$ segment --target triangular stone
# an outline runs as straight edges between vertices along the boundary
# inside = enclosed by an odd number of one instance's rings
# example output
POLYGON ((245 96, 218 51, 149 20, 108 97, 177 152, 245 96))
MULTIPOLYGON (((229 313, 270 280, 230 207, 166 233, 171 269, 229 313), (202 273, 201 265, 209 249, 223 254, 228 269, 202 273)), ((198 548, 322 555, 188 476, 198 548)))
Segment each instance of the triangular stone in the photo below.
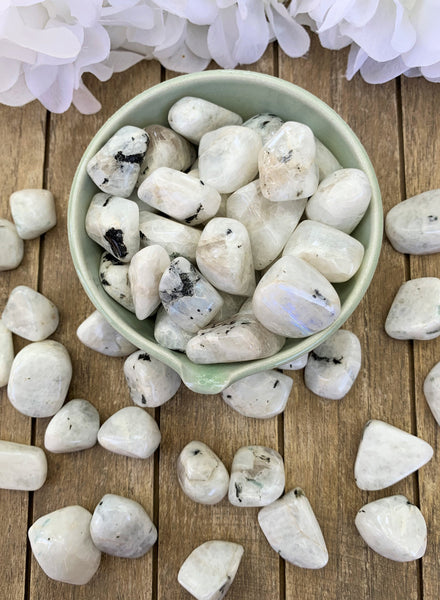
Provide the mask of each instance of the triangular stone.
POLYGON ((98 441, 101 446, 110 451, 119 454, 135 458, 140 458, 145 459, 152 455, 159 445, 161 439, 161 435, 156 422, 146 411, 139 407, 134 406, 130 406, 122 409, 113 414, 101 427, 98 432, 98 441))
POLYGON ((372 420, 366 423, 356 459, 354 473, 357 486, 364 490, 378 490, 388 487, 401 480, 427 463, 433 455, 433 449, 427 442, 400 429, 379 420, 372 420))

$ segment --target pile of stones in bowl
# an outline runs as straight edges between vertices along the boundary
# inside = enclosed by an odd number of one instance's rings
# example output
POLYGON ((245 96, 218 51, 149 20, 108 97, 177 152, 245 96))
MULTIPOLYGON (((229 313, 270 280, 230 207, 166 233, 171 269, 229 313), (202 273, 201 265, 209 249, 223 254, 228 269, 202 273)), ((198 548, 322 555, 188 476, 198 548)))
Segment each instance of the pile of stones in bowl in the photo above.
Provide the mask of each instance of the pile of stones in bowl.
MULTIPOLYGON (((89 172, 102 191, 92 199, 86 222, 87 233, 105 249, 100 268, 101 283, 112 297, 143 320, 157 311, 155 333, 158 344, 186 352, 191 359, 203 363, 256 358, 278 351, 286 335, 302 338, 328 326, 339 312, 339 299, 331 283, 347 280, 358 270, 363 254, 362 245, 349 235, 367 209, 370 191, 365 175, 355 169, 344 169, 304 124, 283 121, 272 114, 257 115, 242 125, 240 116, 198 98, 183 98, 171 108, 169 119, 172 129, 153 124, 144 130, 126 126, 116 133, 89 163, 89 172), (128 198, 136 185, 143 204, 128 198), (194 163, 196 142, 200 145, 197 177, 194 163), (246 345, 252 346, 255 356, 240 354, 246 345), (266 271, 256 285, 255 270, 266 271), (305 208, 307 219, 300 221, 305 208)), ((73 369, 65 346, 49 339, 59 324, 58 310, 50 300, 25 285, 11 291, 0 322, 0 386, 8 385, 8 399, 17 410, 30 417, 51 417, 44 438, 45 450, 55 453, 85 450, 98 443, 109 451, 139 459, 149 459, 162 440, 156 421, 142 408, 161 406, 175 395, 182 381, 177 373, 122 337, 95 311, 78 327, 77 336, 87 346, 108 356, 125 356, 124 373, 134 406, 121 408, 101 425, 98 410, 85 399, 66 400, 73 369), (14 357, 12 332, 31 342, 14 357)), ((221 459, 204 442, 194 440, 181 449, 175 473, 183 492, 193 501, 211 506, 226 497, 235 507, 261 507, 257 520, 269 544, 283 559, 299 567, 317 569, 327 565, 328 553, 321 529, 303 489, 297 487, 284 494, 285 476, 283 459, 276 450, 257 445, 238 448, 229 474, 221 459)), ((99 500, 93 514, 80 506, 67 506, 39 518, 28 531, 33 554, 49 578, 79 585, 88 582, 100 565, 101 552, 134 559, 147 553, 157 540, 157 530, 143 507, 134 500, 110 493, 99 500)), ((423 440, 382 421, 372 420, 365 425, 354 468, 355 483, 362 490, 382 490, 400 481, 430 461, 434 450, 423 440)), ((354 522, 366 543, 379 554, 396 561, 412 561, 424 555, 427 539, 426 523, 419 509, 400 494, 370 502, 360 509, 354 522)), ((339 330, 311 353, 281 367, 284 371, 305 368, 305 383, 317 396, 340 400, 350 389, 362 365, 359 339, 349 331, 339 330)), ((210 540, 193 550, 179 570, 178 580, 196 599, 222 599, 233 581, 245 549, 230 541, 210 540)), ((384 327, 389 335, 398 339, 432 339, 440 334, 440 279, 424 278, 404 283, 391 307, 384 327)), ((440 251, 440 190, 432 190, 401 203, 389 212, 386 223, 388 237, 399 252, 420 254, 440 251)), ((10 196, 14 224, 0 219, 0 271, 17 267, 23 258, 23 240, 38 236, 56 224, 53 196, 46 190, 21 190, 10 196)), ((279 370, 269 370, 241 379, 222 391, 224 401, 244 416, 267 419, 284 411, 293 381, 279 370)), ((0 440, 0 489, 38 490, 47 477, 47 457, 41 448, 0 440)), ((425 379, 425 395, 435 417, 440 424, 440 362, 425 379)))

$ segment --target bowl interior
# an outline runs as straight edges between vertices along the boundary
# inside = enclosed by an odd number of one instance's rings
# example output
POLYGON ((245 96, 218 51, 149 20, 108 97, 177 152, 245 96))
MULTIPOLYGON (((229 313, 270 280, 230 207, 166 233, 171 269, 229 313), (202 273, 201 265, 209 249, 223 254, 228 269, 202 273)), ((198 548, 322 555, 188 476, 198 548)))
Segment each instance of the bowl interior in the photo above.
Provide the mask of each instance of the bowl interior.
POLYGON ((68 227, 70 250, 79 279, 93 304, 118 331, 138 347, 167 364, 178 372, 187 386, 194 391, 209 394, 218 393, 233 381, 259 371, 272 368, 296 358, 320 344, 343 324, 360 302, 373 276, 379 255, 382 240, 383 216, 379 186, 371 163, 363 147, 349 126, 329 107, 313 95, 294 85, 271 76, 242 71, 208 71, 201 73, 185 75, 157 85, 135 97, 114 114, 95 135, 85 152, 74 177, 69 200, 68 227), (272 357, 248 362, 210 365, 195 365, 185 355, 162 347, 155 340, 153 334, 154 324, 151 319, 140 321, 107 295, 99 280, 99 266, 102 249, 87 236, 84 225, 85 217, 91 198, 98 190, 87 174, 86 167, 88 161, 121 126, 128 125, 143 127, 155 123, 167 125, 167 114, 173 103, 187 95, 197 96, 214 102, 238 113, 245 119, 262 112, 275 113, 285 120, 295 120, 307 124, 315 134, 334 154, 343 166, 361 168, 368 176, 372 189, 372 199, 367 213, 352 235, 365 246, 365 255, 361 267, 355 276, 344 284, 334 284, 341 298, 342 310, 336 321, 327 329, 304 339, 288 339, 282 350, 272 357))

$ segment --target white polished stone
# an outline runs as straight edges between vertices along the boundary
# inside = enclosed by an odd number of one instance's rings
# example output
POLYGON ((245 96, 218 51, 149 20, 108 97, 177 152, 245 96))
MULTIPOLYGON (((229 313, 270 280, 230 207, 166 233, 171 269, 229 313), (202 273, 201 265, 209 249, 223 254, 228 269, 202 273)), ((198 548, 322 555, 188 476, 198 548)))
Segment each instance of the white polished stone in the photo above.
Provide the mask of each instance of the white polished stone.
POLYGON ((432 458, 433 449, 427 442, 398 428, 379 420, 370 420, 365 426, 355 462, 354 474, 357 486, 364 490, 378 490, 386 488, 403 479, 426 464, 432 458))
POLYGON ((46 429, 44 439, 44 445, 47 450, 54 453, 63 453, 79 451, 93 447, 97 441, 97 435, 100 425, 99 413, 91 403, 83 399, 75 399, 68 402, 53 416, 46 429))
POLYGON ((111 494, 105 494, 95 508, 90 525, 90 533, 94 544, 100 551, 114 556, 126 558, 138 558, 144 555, 150 550, 157 540, 157 530, 144 508, 136 501, 119 495, 111 494))
POLYGON ((106 293, 125 308, 131 312, 135 312, 132 293, 128 276, 129 264, 121 262, 113 257, 110 253, 104 252, 101 258, 99 273, 101 283, 106 293))
POLYGON ((251 313, 238 313, 228 320, 212 325, 205 329, 200 330, 195 336, 190 339, 186 347, 186 352, 189 359, 198 364, 226 363, 240 361, 245 361, 268 357, 277 353, 285 343, 285 338, 274 334, 266 329, 251 313))
POLYGON ((177 475, 179 483, 184 493, 195 502, 210 505, 216 504, 222 500, 226 495, 228 491, 229 481, 229 475, 224 465, 220 459, 207 445, 202 442, 196 441, 190 441, 183 449, 179 455, 177 462, 177 475))
POLYGON ((371 186, 365 173, 359 169, 347 168, 333 172, 320 183, 318 188, 309 201, 306 207, 306 214, 308 219, 321 222, 336 228, 346 233, 351 233, 362 219, 369 205, 371 197, 371 186))
POLYGON ((404 495, 395 495, 371 502, 363 506, 356 515, 355 524, 361 536, 370 548, 382 556, 398 562, 405 562, 419 559, 425 554, 427 539, 427 529, 424 517, 418 507, 409 502, 404 495))
POLYGON ((440 425, 440 361, 429 372, 424 381, 424 394, 430 409, 437 423, 440 425))
POLYGON ((362 262, 364 254, 364 247, 359 241, 347 234, 335 228, 316 221, 306 220, 300 223, 288 240, 283 251, 283 256, 288 255, 296 256, 304 260, 313 266, 332 283, 347 282, 358 270, 362 262))
POLYGON ((227 216, 240 222, 246 227, 251 243, 254 266, 256 270, 262 270, 275 260, 282 250, 290 236, 294 231, 305 209, 306 199, 281 202, 272 202, 266 199, 261 192, 260 181, 256 180, 241 188, 231 195, 227 201, 227 216))
POLYGON ((161 306, 156 315, 154 329, 154 338, 160 345, 169 349, 184 352, 188 342, 193 336, 193 334, 186 331, 177 325, 169 315, 163 306, 161 306))
POLYGON ((4 489, 28 491, 34 491, 42 487, 45 482, 47 475, 47 461, 43 450, 37 447, 0 440, 0 488, 4 489))
POLYGON ((239 449, 234 456, 231 471, 228 499, 232 505, 242 507, 260 507, 270 504, 279 498, 283 492, 285 483, 284 463, 280 454, 273 449, 261 446, 247 446, 239 449))
POLYGON ((319 180, 320 182, 327 177, 332 173, 342 168, 342 167, 336 158, 332 153, 319 139, 315 137, 316 151, 315 161, 318 167, 319 171, 319 180))
POLYGON ((163 247, 169 255, 171 260, 181 255, 194 263, 196 254, 196 249, 201 235, 201 231, 197 229, 158 215, 146 212, 142 212, 140 218, 141 247, 157 244, 163 247))
POLYGON ((12 364, 14 357, 14 351, 12 334, 6 327, 2 320, 0 318, 0 388, 7 385, 12 364))
POLYGON ((193 550, 182 565, 178 574, 178 581, 196 600, 223 600, 235 578, 244 550, 242 546, 233 542, 213 540, 204 543, 193 550))
POLYGON ((192 143, 198 144, 205 133, 212 131, 227 125, 241 125, 242 119, 238 114, 201 98, 188 96, 180 99, 170 109, 168 115, 168 120, 171 128, 183 136, 192 143))
POLYGON ((231 318, 239 312, 241 307, 246 300, 244 296, 240 296, 229 294, 225 292, 219 292, 223 300, 223 303, 221 308, 211 323, 212 324, 218 323, 231 318))
POLYGON ((24 347, 15 357, 11 368, 7 391, 8 397, 12 405, 20 412, 31 417, 49 417, 54 415, 61 407, 66 397, 72 375, 72 365, 68 352, 62 344, 52 340, 46 340, 39 342, 34 342, 24 347))
POLYGON ((160 303, 159 290, 159 283, 165 270, 169 267, 170 261, 168 253, 162 246, 156 245, 152 245, 144 248, 135 254, 132 259, 129 267, 128 274, 135 310, 136 317, 140 320, 144 320, 148 317, 156 310, 160 303))
POLYGON ((150 176, 146 178, 139 188, 138 193, 139 198, 148 205, 185 224, 193 226, 204 222, 214 216, 217 212, 221 202, 221 197, 217 190, 202 179, 196 179, 190 175, 167 167, 159 167, 150 176))
POLYGON ((28 536, 34 556, 46 575, 55 580, 77 585, 83 585, 89 582, 98 569, 101 557, 101 553, 92 542, 89 529, 92 515, 84 508, 80 506, 67 506, 43 516, 33 523, 28 532, 28 536))
POLYGON ((232 294, 246 296, 251 295, 255 289, 255 276, 250 239, 245 226, 235 219, 221 217, 212 219, 204 228, 196 251, 197 266, 209 282, 219 290, 232 294))
POLYGON ((81 323, 76 332, 78 339, 87 347, 95 351, 108 356, 119 357, 127 356, 137 350, 137 348, 112 327, 98 311, 95 311, 81 323))
POLYGON ((324 329, 330 325, 339 315, 341 306, 337 292, 324 276, 312 266, 301 259, 293 256, 284 256, 270 267, 258 284, 253 297, 253 311, 258 320, 269 330, 280 335, 295 338, 304 338, 324 329))
POLYGON ((127 384, 129 388, 131 398, 136 405, 143 407, 156 407, 160 406, 172 398, 179 389, 181 382, 180 376, 172 369, 160 361, 154 358, 144 351, 139 350, 127 358, 124 364, 124 373, 127 384))
POLYGON ((409 254, 422 255, 440 252, 440 189, 434 189, 419 194, 395 205, 388 213, 385 220, 385 228, 386 234, 394 249, 400 252, 409 254))
POLYGON ((182 257, 178 257, 172 261, 169 267, 162 276, 159 286, 159 294, 163 305, 169 315, 181 328, 190 333, 196 333, 199 329, 208 325, 220 309, 223 301, 216 289, 202 276, 188 260, 182 257))
POLYGON ((38 237, 52 228, 56 225, 56 219, 55 204, 53 195, 49 190, 39 189, 24 189, 14 192, 10 197, 10 203, 11 213, 19 236, 25 240, 33 239, 38 237))
POLYGON ((328 553, 322 532, 309 501, 301 488, 295 488, 273 503, 260 510, 258 514, 258 522, 267 540, 271 546, 284 560, 298 567, 310 569, 321 569, 328 563, 328 553))
POLYGON ((261 136, 251 129, 239 126, 227 126, 204 135, 200 142, 199 151, 199 172, 201 180, 217 189, 219 193, 227 194, 231 193, 253 180, 258 175, 258 155, 262 147, 261 136))
POLYGON ((15 225, 6 219, 0 219, 0 272, 3 271, 14 269, 19 266, 23 258, 24 252, 24 245, 23 240, 19 237, 15 225))
POLYGON ((277 132, 284 122, 280 117, 270 113, 263 113, 255 115, 243 123, 243 126, 251 129, 260 135, 263 145, 277 132))
POLYGON ((279 369, 290 371, 290 370, 294 371, 303 369, 306 365, 308 360, 308 353, 303 354, 303 355, 296 359, 292 360, 277 367, 279 369))
POLYGON ((140 167, 144 159, 149 140, 148 135, 143 129, 131 126, 124 126, 116 132, 98 152, 90 160, 87 165, 87 172, 98 188, 104 192, 118 196, 128 197, 134 188, 140 172, 140 167))
POLYGON ((139 209, 136 203, 127 199, 102 193, 98 193, 93 197, 86 215, 85 224, 86 231, 89 237, 117 259, 124 263, 128 263, 139 249, 140 245, 139 226, 139 209))
POLYGON ((305 384, 307 388, 317 395, 327 399, 340 400, 348 393, 357 377, 361 366, 361 347, 358 337, 350 331, 340 329, 310 352, 304 375, 305 384))
POLYGON ((101 446, 112 452, 134 458, 139 458, 143 459, 147 458, 153 454, 159 445, 161 439, 161 435, 156 422, 147 412, 136 406, 130 406, 119 410, 106 420, 98 431, 98 441, 101 446))
POLYGON ((388 313, 385 323, 385 331, 390 337, 401 340, 413 339, 422 340, 434 339, 440 335, 440 279, 435 277, 425 277, 407 281, 399 288, 388 313))
POLYGON ((59 322, 59 315, 57 307, 46 297, 31 288, 27 286, 22 285, 14 288, 10 294, 2 315, 2 320, 5 326, 12 332, 19 336, 31 341, 41 341, 47 338, 57 329, 59 322))
POLYGON ((318 168, 315 163, 316 147, 313 132, 307 125, 293 121, 289 121, 284 123, 276 133, 265 144, 260 153, 258 161, 261 190, 264 197, 271 201, 289 201, 308 197, 315 193, 318 185, 318 168))
POLYGON ((291 377, 285 375, 275 370, 268 370, 259 372, 241 379, 235 382, 223 390, 222 395, 223 400, 236 411, 244 416, 262 419, 270 418, 283 412, 286 406, 293 383, 291 377))

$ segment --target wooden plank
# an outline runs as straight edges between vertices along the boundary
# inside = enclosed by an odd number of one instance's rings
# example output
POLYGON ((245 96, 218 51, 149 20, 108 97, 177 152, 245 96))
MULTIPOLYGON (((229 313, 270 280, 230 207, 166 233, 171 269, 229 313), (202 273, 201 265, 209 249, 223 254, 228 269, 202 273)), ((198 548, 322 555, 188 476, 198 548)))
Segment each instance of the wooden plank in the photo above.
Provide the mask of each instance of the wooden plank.
MULTIPOLYGON (((429 371, 440 359, 440 339, 424 342, 414 342, 414 376, 416 407, 417 434, 431 444, 434 449, 434 457, 428 465, 419 471, 420 507, 427 523, 428 533, 428 543, 426 555, 423 559, 423 591, 425 600, 435 600, 440 597, 440 581, 438 575, 438 565, 440 558, 440 518, 438 512, 438 491, 440 484, 440 477, 438 465, 440 437, 439 428, 426 402, 423 392, 424 380, 429 371)), ((412 79, 402 78, 402 100, 406 197, 410 197, 427 190, 440 187, 440 177, 437 158, 440 151, 440 125, 438 121, 438 109, 439 89, 436 84, 428 82, 422 78, 412 79)), ((438 254, 427 256, 410 256, 410 279, 429 276, 440 277, 440 263, 438 254)))
MULTIPOLYGON (((42 186, 44 157, 46 111, 35 102, 22 108, 12 108, 0 105, 0 137, 2 141, 3 171, 0 181, 0 216, 12 220, 9 206, 9 196, 15 190, 42 186)), ((28 492, 0 490, 0 514, 6 530, 0 541, 0 553, 2 569, 2 576, 0 580, 0 598, 20 599, 24 598, 28 515, 28 492)), ((16 270, 0 272, 0 311, 4 309, 10 290, 19 285, 27 285, 37 290, 40 240, 25 241, 24 259, 16 270)), ((0 439, 27 444, 31 444, 31 420, 14 409, 7 398, 6 387, 0 389, 0 439)), ((27 342, 14 335, 14 351, 18 352, 27 342)))
MULTIPOLYGON (((76 337, 76 328, 94 310, 77 278, 69 255, 66 226, 67 203, 70 185, 77 165, 86 146, 96 131, 112 113, 132 97, 160 81, 160 65, 143 62, 127 72, 115 75, 110 83, 104 84, 92 81, 90 86, 103 104, 102 110, 95 116, 83 116, 73 108, 63 115, 51 115, 47 184, 57 199, 58 226, 44 244, 40 290, 60 308, 61 323, 53 337, 67 346, 73 362, 73 378, 67 399, 86 398, 98 409, 102 422, 122 407, 132 405, 122 371, 124 359, 109 358, 85 348, 76 337)), ((56 455, 48 453, 49 475, 46 485, 34 495, 34 519, 63 506, 79 504, 92 512, 104 493, 114 493, 129 497, 141 503, 149 514, 153 516, 154 459, 138 460, 116 455, 96 446, 91 449, 77 453, 56 455)), ((87 586, 72 586, 50 580, 32 558, 30 598, 47 600, 129 598, 148 600, 152 598, 153 576, 153 552, 137 560, 120 559, 104 555, 98 573, 87 586)), ((42 445, 48 419, 39 419, 36 428, 37 444, 42 445)))
MULTIPOLYGON (((388 339, 383 329, 385 318, 393 297, 405 275, 405 259, 385 244, 374 280, 361 304, 345 326, 359 336, 363 352, 363 368, 350 393, 340 402, 322 400, 307 391, 300 374, 293 374, 295 385, 284 418, 285 460, 287 469, 287 489, 300 485, 306 492, 321 524, 329 552, 329 565, 322 570, 311 573, 286 564, 286 599, 319 597, 328 599, 361 598, 418 598, 419 566, 414 563, 400 564, 384 559, 367 548, 355 529, 354 520, 357 511, 365 502, 395 493, 404 493, 413 501, 418 501, 415 476, 381 492, 367 494, 356 487, 353 475, 353 466, 363 426, 369 418, 381 419, 408 431, 412 431, 411 376, 411 354, 409 344, 388 339)), ((351 83, 344 78, 347 53, 324 51, 315 37, 308 57, 293 60, 279 53, 280 77, 304 87, 329 104, 348 122, 365 146, 377 172, 386 211, 400 198, 399 123, 394 82, 379 86, 369 86, 358 75, 351 83)))

